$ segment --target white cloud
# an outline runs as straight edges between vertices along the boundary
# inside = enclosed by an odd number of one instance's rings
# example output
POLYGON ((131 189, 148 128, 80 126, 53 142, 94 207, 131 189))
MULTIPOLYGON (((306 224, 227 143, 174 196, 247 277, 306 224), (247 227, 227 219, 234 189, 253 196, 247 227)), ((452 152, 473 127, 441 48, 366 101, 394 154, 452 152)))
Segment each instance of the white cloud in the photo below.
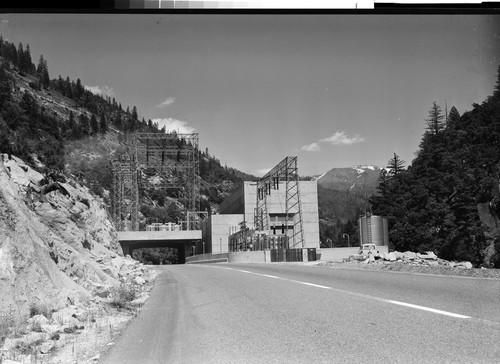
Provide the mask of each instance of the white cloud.
POLYGON ((168 97, 166 100, 159 104, 154 107, 165 108, 171 105, 176 101, 175 97, 168 97))
POLYGON ((164 125, 167 132, 175 131, 178 133, 192 133, 197 129, 193 127, 192 127, 187 124, 187 121, 184 121, 172 118, 159 118, 155 119, 151 119, 153 123, 158 123, 160 130, 164 125))
POLYGON ((111 97, 115 97, 116 96, 114 92, 113 88, 106 85, 98 86, 89 86, 85 85, 84 87, 88 90, 97 95, 102 95, 111 97))
POLYGON ((336 131, 333 135, 327 138, 321 139, 320 142, 327 142, 333 145, 351 145, 357 143, 362 142, 366 139, 365 138, 358 135, 352 136, 347 135, 344 131, 336 131))
POLYGON ((320 147, 318 143, 315 142, 308 145, 305 145, 300 148, 300 150, 304 151, 315 152, 320 151, 321 148, 320 147))

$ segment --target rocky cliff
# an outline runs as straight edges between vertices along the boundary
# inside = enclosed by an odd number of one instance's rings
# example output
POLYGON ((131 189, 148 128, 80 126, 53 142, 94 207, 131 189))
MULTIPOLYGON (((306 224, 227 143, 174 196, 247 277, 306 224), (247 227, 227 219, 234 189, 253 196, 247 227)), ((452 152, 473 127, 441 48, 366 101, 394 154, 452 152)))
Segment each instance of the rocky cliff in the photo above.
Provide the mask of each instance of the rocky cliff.
POLYGON ((69 304, 88 301, 97 284, 113 284, 117 277, 108 274, 98 262, 115 257, 119 254, 116 238, 116 232, 107 217, 107 213, 102 203, 91 195, 88 190, 69 180, 54 181, 44 177, 25 164, 22 160, 2 154, 0 160, 0 290, 0 310, 4 312, 13 309, 26 314, 31 303, 43 302, 55 310, 59 309, 69 304))

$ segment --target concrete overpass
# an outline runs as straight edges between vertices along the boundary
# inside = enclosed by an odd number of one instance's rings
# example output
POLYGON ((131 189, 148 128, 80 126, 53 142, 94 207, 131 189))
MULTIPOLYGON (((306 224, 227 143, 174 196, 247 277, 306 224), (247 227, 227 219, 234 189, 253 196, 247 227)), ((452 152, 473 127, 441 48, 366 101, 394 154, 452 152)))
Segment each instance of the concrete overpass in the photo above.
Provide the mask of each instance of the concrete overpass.
POLYGON ((185 263, 186 256, 189 256, 189 252, 193 243, 202 239, 202 230, 179 230, 177 231, 122 231, 118 232, 118 240, 123 250, 124 255, 128 254, 132 255, 132 250, 140 248, 158 248, 167 247, 177 249, 178 253, 178 261, 181 265, 185 263))

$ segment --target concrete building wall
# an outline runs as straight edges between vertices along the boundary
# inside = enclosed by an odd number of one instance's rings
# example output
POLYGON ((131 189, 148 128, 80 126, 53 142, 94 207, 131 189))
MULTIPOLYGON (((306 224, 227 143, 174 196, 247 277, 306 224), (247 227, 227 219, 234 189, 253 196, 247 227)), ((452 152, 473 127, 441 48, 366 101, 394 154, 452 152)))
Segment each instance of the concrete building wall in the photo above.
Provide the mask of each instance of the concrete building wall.
POLYGON ((252 229, 255 228, 254 218, 256 203, 256 197, 257 199, 256 190, 256 182, 245 181, 243 187, 244 185, 244 217, 247 222, 247 226, 252 229))
POLYGON ((228 242, 229 236, 237 230, 239 230, 239 225, 243 220, 243 214, 220 214, 208 216, 210 217, 204 221, 202 228, 203 241, 206 243, 206 252, 216 254, 228 252, 228 242))
POLYGON ((320 248, 319 233, 319 219, 318 206, 317 183, 316 181, 302 181, 299 183, 299 187, 301 198, 301 204, 303 225, 304 237, 304 248, 320 248))

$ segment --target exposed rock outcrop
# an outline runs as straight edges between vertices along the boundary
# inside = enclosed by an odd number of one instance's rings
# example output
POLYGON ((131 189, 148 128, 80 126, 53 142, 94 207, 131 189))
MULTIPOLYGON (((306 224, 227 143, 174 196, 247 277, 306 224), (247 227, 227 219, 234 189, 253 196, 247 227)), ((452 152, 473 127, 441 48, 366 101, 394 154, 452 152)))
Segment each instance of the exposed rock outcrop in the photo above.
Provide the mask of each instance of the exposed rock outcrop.
POLYGON ((68 305, 90 301, 98 286, 109 286, 118 284, 118 276, 107 271, 104 263, 116 258, 121 260, 119 247, 116 240, 116 232, 108 217, 104 204, 93 196, 86 188, 69 179, 65 182, 49 181, 18 158, 2 154, 0 158, 0 293, 0 312, 16 311, 21 315, 26 314, 33 303, 42 302, 53 310, 58 310, 68 305))

